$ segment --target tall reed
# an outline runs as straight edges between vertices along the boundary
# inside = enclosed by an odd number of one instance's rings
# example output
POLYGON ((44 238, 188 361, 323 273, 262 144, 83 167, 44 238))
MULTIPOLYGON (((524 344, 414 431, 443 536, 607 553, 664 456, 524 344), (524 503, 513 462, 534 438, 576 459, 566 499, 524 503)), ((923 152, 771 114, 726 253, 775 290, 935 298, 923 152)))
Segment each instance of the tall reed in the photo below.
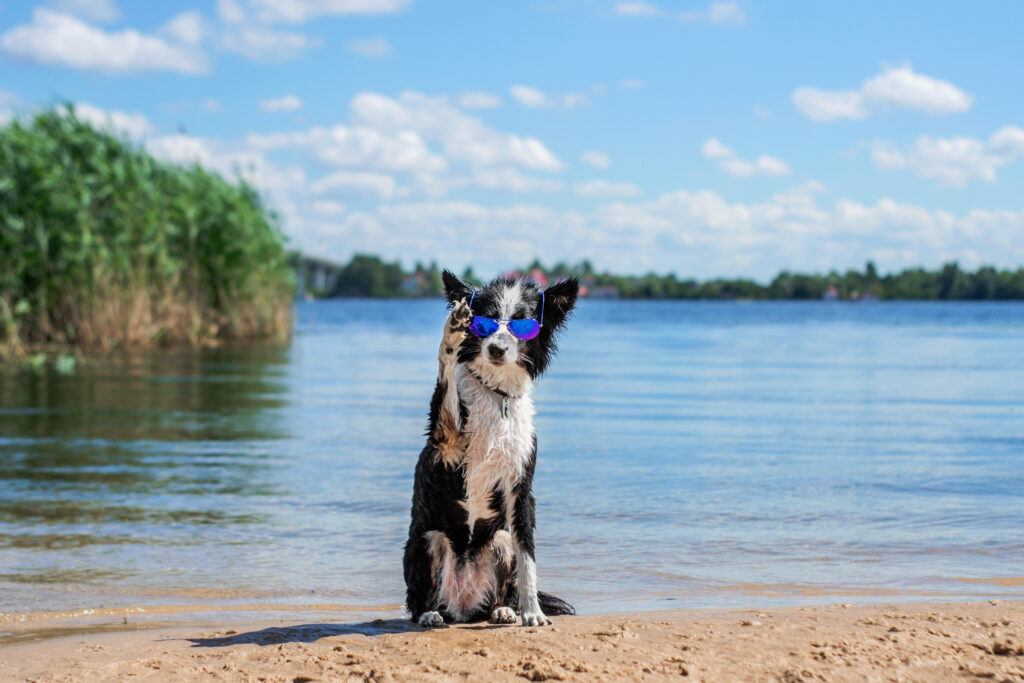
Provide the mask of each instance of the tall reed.
POLYGON ((290 330, 293 277, 276 216, 266 208, 256 190, 242 182, 235 184, 198 166, 186 168, 158 161, 140 147, 91 126, 77 117, 72 107, 64 106, 0 127, 0 351, 10 355, 34 346, 59 345, 101 350, 169 344, 201 344, 221 340, 237 340, 287 336, 290 330))

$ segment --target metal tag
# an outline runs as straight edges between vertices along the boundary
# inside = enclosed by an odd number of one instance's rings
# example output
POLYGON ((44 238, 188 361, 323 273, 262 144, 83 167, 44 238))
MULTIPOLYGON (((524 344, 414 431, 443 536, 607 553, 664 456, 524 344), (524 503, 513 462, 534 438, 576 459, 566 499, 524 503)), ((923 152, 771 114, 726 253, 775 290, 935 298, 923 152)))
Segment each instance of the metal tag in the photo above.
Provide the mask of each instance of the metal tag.
POLYGON ((505 419, 509 418, 510 412, 510 406, 509 399, 505 396, 502 400, 502 417, 505 419))

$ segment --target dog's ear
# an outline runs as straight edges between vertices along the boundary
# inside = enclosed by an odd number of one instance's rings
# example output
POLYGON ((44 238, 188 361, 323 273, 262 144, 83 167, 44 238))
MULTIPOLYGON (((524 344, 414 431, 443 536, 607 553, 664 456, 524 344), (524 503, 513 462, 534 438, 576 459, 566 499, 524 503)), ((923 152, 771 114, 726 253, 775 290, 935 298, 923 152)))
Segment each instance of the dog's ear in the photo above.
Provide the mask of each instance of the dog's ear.
POLYGON ((449 303, 454 304, 463 299, 468 299, 472 292, 472 288, 450 271, 445 269, 442 274, 445 295, 449 303))
POLYGON ((555 284, 544 290, 545 298, 544 325, 554 328, 560 327, 564 323, 574 307, 579 293, 579 279, 572 277, 555 284))

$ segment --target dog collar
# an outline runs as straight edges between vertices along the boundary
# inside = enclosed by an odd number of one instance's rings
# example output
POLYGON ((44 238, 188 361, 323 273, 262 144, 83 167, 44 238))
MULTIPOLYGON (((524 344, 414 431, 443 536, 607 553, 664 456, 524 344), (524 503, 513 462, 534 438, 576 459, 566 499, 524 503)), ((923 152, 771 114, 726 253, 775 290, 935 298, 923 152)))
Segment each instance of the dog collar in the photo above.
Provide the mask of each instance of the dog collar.
POLYGON ((502 390, 488 384, 486 381, 470 368, 466 367, 467 372, 484 388, 489 391, 502 397, 501 413, 504 419, 508 418, 510 414, 510 401, 522 397, 522 395, 514 396, 502 390))

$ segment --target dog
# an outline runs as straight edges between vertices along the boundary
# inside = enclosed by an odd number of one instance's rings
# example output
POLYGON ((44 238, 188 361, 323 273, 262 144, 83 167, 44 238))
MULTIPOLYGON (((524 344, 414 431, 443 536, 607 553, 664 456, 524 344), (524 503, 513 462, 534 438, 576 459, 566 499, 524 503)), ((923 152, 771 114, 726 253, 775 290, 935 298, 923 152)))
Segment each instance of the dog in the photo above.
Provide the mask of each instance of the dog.
POLYGON ((556 338, 575 307, 580 282, 572 277, 542 290, 528 279, 502 277, 477 290, 445 269, 442 277, 449 308, 438 355, 439 372, 430 407, 427 440, 416 465, 409 535, 404 554, 404 573, 407 589, 406 605, 414 622, 427 629, 453 622, 489 621, 504 624, 516 623, 518 610, 523 626, 551 625, 550 616, 576 613, 567 602, 537 590, 534 536, 535 504, 532 488, 537 452, 532 393, 535 380, 545 371, 556 350, 556 338))

